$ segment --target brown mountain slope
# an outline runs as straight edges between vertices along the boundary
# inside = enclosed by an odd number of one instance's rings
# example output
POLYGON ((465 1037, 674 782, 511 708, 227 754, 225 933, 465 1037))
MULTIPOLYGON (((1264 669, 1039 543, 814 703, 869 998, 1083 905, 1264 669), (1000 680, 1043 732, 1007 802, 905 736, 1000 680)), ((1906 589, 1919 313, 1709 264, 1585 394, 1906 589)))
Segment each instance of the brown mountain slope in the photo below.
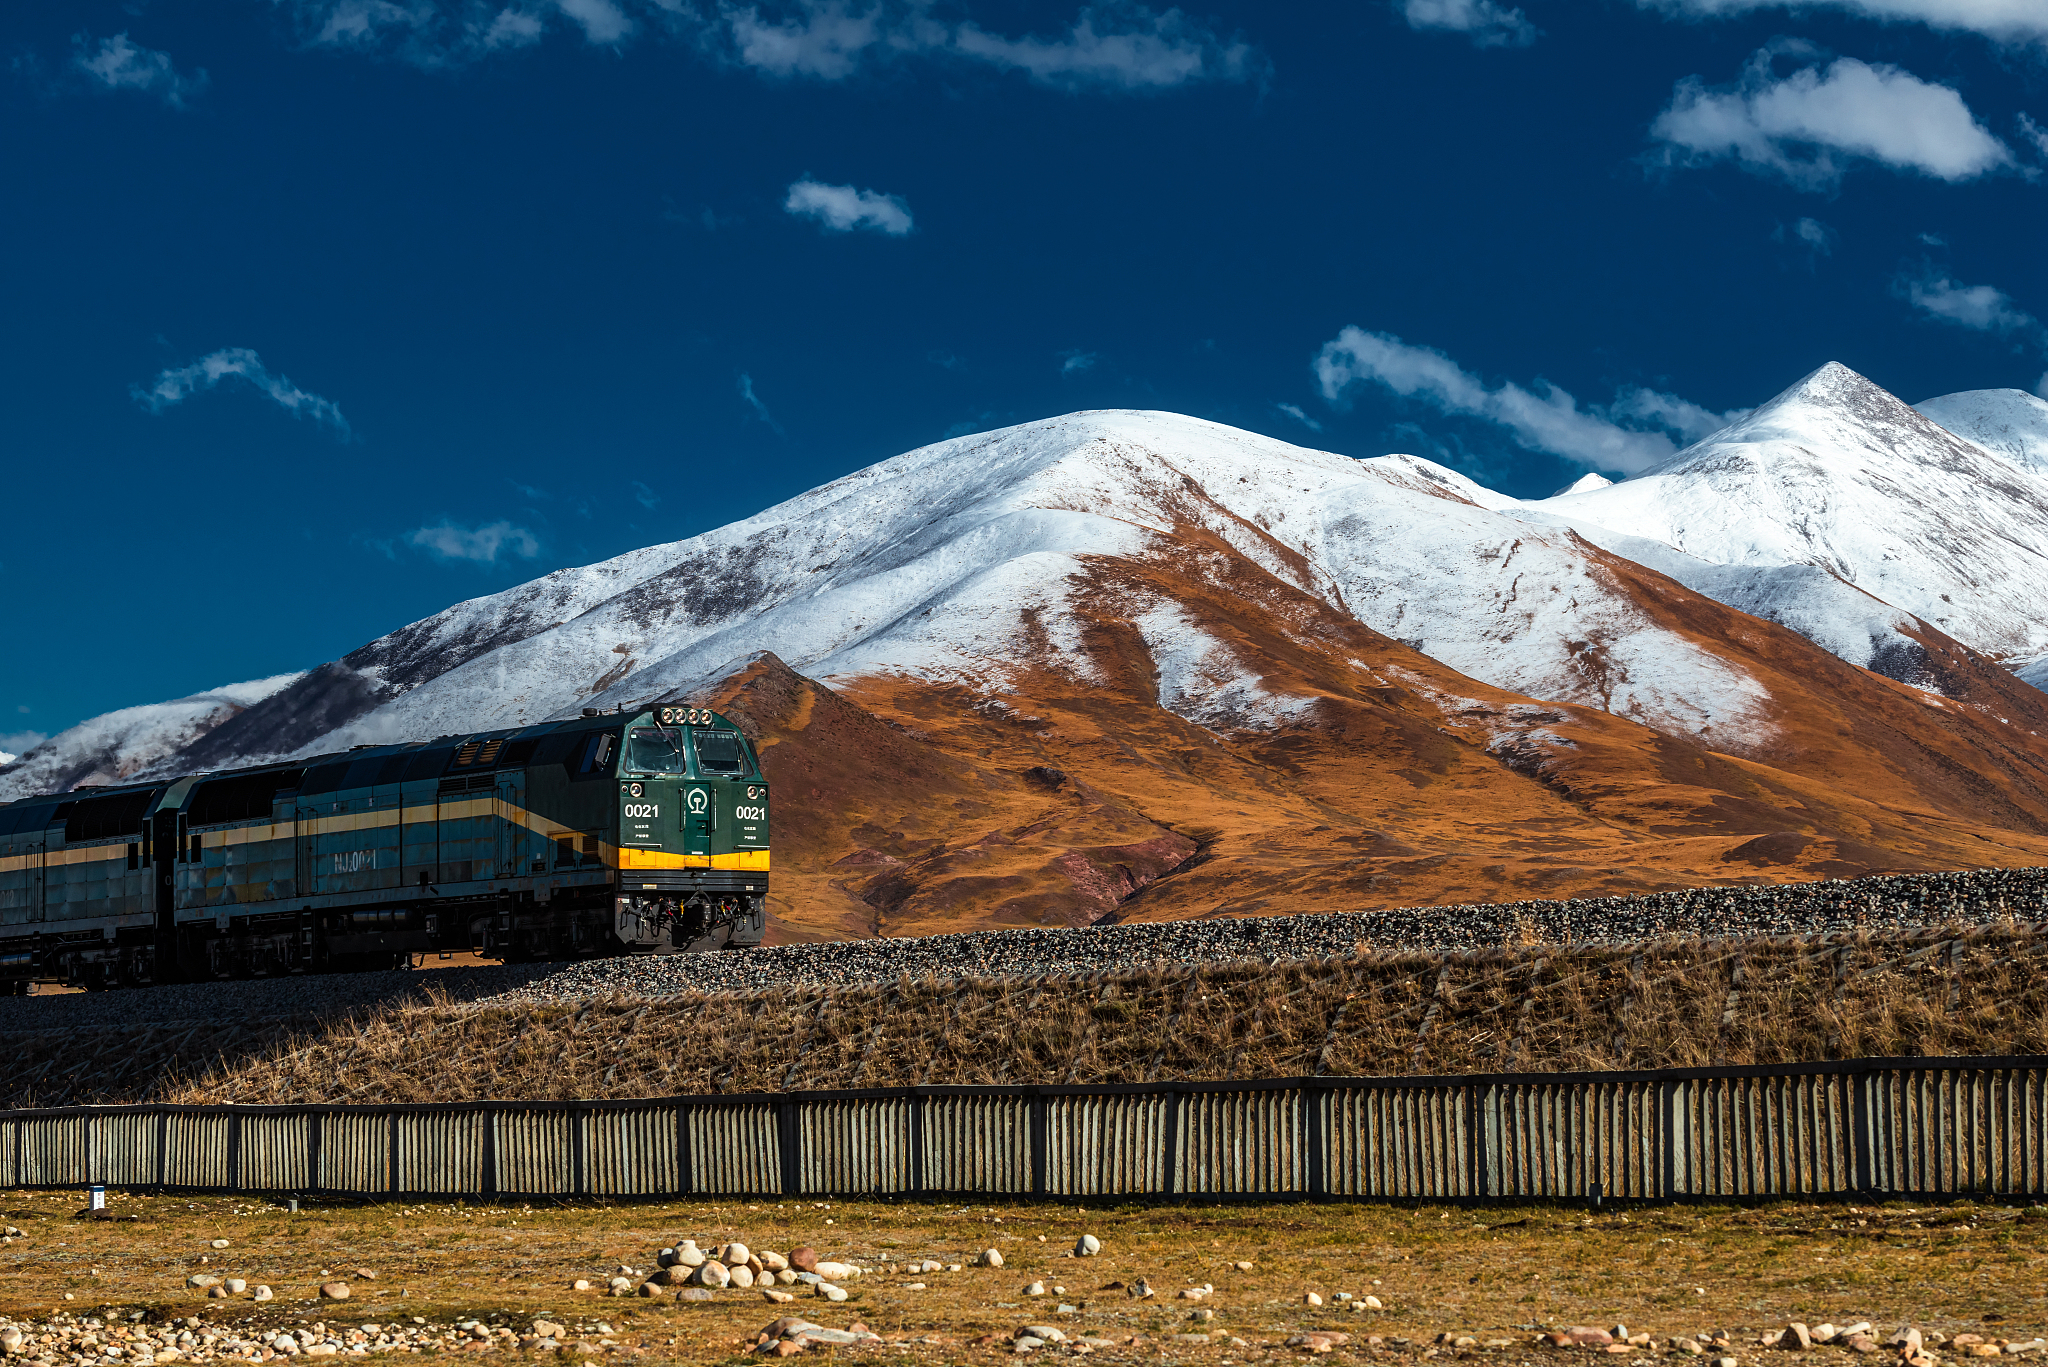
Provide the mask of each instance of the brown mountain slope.
MULTIPOLYGON (((777 793, 776 934, 784 938, 927 933, 1002 925, 1085 924, 1109 915, 1147 919, 1614 893, 1708 883, 2048 861, 2048 698, 1938 635, 1925 644, 1944 662, 1952 696, 1939 698, 1847 664, 1790 632, 1715 603, 1631 562, 1605 556, 1605 571, 1662 627, 1704 644, 1762 686, 1743 755, 1728 755, 1600 711, 1531 700, 1477 683, 1331 609, 1199 529, 1182 529, 1144 559, 1092 558, 1077 577, 1077 599, 1092 605, 1084 636, 1095 677, 1027 668, 999 695, 885 675, 845 681, 837 693, 764 656, 717 691, 761 738, 777 793), (1200 727, 1169 708, 1134 616, 1167 603, 1219 644, 1217 689, 1248 668, 1264 694, 1296 701, 1282 716, 1253 706, 1200 727)), ((1588 643, 1588 675, 1611 665, 1588 643)))

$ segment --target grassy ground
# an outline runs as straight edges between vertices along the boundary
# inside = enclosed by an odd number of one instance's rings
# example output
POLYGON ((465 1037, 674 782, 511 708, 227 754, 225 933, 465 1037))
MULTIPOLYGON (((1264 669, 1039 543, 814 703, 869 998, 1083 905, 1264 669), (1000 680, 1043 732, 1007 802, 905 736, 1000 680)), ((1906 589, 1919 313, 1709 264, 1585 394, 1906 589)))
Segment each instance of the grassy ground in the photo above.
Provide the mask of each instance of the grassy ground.
MULTIPOLYGON (((1145 1082, 1158 1079, 1341 1076, 1672 1067, 1903 1056, 2048 1053, 2048 928, 2005 924, 1899 934, 1519 948, 1458 955, 1379 952, 1309 963, 1162 968, 1099 978, 904 982, 853 989, 783 988, 755 994, 538 1006, 422 1006, 379 1009, 233 1058, 168 1066, 147 1084, 149 1100, 254 1103, 440 1101, 468 1098, 609 1098, 924 1084, 1145 1082), (695 1033, 721 1042, 715 1050, 676 1050, 657 1043, 695 1033)), ((84 1045, 66 1040, 49 1061, 28 1047, 0 1075, 41 1104, 56 1104, 41 1071, 84 1045)))
POLYGON ((597 1342, 608 1323, 620 1354, 657 1362, 718 1363, 741 1357, 765 1324, 790 1310, 840 1329, 858 1320, 899 1345, 860 1352, 862 1361, 952 1364, 1010 1356, 1010 1345, 974 1342, 1033 1322, 1152 1342, 1097 1353, 1113 1361, 1247 1362, 1283 1353, 1287 1336, 1318 1326, 1412 1341, 1385 1351, 1413 1358, 1442 1330, 1512 1343, 1479 1355, 1504 1362, 1562 1361, 1554 1351, 1529 1348, 1538 1328, 1586 1323, 1670 1336, 1723 1328, 1749 1340, 1790 1320, 1877 1323, 1882 1334, 1900 1323, 2019 1341, 2048 1330, 2048 1220, 2002 1205, 1666 1207, 1599 1213, 1558 1207, 1493 1210, 1367 1206, 1098 1207, 903 1203, 684 1203, 620 1206, 308 1205, 297 1214, 231 1198, 110 1195, 115 1222, 74 1221, 78 1194, 0 1193, 0 1214, 29 1237, 0 1248, 0 1315, 134 1313, 282 1325, 486 1318, 516 1328, 545 1315, 597 1342), (750 1291, 721 1291, 709 1305, 570 1292, 578 1276, 602 1283, 621 1263, 652 1270, 656 1249, 688 1236, 705 1245, 732 1239, 785 1252, 801 1245, 876 1268, 841 1306, 805 1295, 785 1309, 750 1291), (913 1276, 886 1272, 883 1257, 961 1262, 986 1245, 1002 1250, 1007 1267, 913 1276), (209 1300, 184 1284, 198 1270, 272 1286, 277 1301, 209 1300), (1378 1295, 1382 1314, 1303 1304, 1306 1291, 1378 1295), (1213 1323, 1192 1323, 1179 1288, 1213 1282, 1213 1323), (1228 1331, 1247 1345, 1159 1342, 1193 1330, 1228 1331), (345 1305, 313 1299, 329 1274, 354 1282, 345 1305), (1103 1240, 1102 1256, 1084 1261, 1063 1256, 1084 1231, 1103 1240), (1107 1286, 1141 1277, 1160 1293, 1141 1303, 1107 1286), (1034 1278, 1066 1290, 1037 1301, 1021 1293, 1034 1278))

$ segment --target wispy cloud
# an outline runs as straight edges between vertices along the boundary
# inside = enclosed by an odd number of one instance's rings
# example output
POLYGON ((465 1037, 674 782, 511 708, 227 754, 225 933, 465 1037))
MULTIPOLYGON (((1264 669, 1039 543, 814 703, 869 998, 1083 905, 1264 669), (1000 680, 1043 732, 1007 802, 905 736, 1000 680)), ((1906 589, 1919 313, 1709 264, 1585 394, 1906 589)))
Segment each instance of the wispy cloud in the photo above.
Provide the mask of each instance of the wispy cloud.
POLYGON ((961 25, 952 35, 952 50, 966 57, 1025 72, 1035 82, 1063 89, 1107 88, 1131 91, 1161 90, 1204 81, 1242 81, 1261 73, 1264 64, 1255 51, 1242 41, 1223 41, 1211 30, 1173 9, 1155 14, 1139 7, 1085 10, 1069 31, 1050 39, 1031 36, 1012 38, 990 33, 969 22, 961 25))
POLYGON ((1873 66, 1852 58, 1801 68, 1781 77, 1773 69, 1777 57, 1813 55, 1806 44, 1781 42, 1758 51, 1734 85, 1710 88, 1697 76, 1678 82, 1671 103, 1650 126, 1664 164, 1688 167, 1729 160, 1752 172, 1780 177, 1801 190, 1832 189, 1854 163, 1865 161, 1950 182, 1966 181, 2014 164, 2010 150, 1979 123, 1957 91, 1888 65, 1873 66))
POLYGON ((648 32, 692 46, 718 60, 778 78, 842 81, 893 62, 924 60, 1018 71, 1040 84, 1067 90, 1158 91, 1196 83, 1243 81, 1261 76, 1268 65, 1256 49, 1172 8, 1160 11, 1130 2, 1082 8, 1072 22, 1047 34, 990 32, 972 21, 940 19, 929 0, 781 0, 746 5, 729 0, 337 0, 280 0, 305 43, 387 56, 430 69, 453 68, 544 41, 551 29, 570 30, 592 45, 620 46, 648 32))
POLYGON ((1290 403, 1277 403, 1275 406, 1277 410, 1316 432, 1320 432, 1324 429, 1319 421, 1311 417, 1300 406, 1290 403))
POLYGON ((1920 23, 1939 30, 1973 32, 1998 42, 2027 43, 2048 42, 2048 11, 2036 0, 1789 0, 1674 0, 1636 0, 1642 8, 1659 10, 1676 17, 1702 19, 1740 16, 1764 9, 1834 10, 1881 21, 1920 23))
POLYGON ((1465 33, 1477 47, 1526 46, 1534 42, 1539 32, 1520 9, 1507 7, 1492 0, 1398 0, 1396 8, 1412 29, 1465 33))
POLYGON ((23 730, 9 733, 0 733, 0 763, 6 763, 50 738, 47 733, 34 730, 23 730))
POLYGON ((208 85, 208 75, 202 68, 187 76, 178 72, 169 53, 136 45, 125 31, 95 44, 86 33, 75 36, 73 66, 105 89, 153 95, 172 108, 183 109, 208 85))
POLYGON ((1098 353, 1070 350, 1059 354, 1061 376, 1065 376, 1084 372, 1093 368, 1099 360, 1098 353))
POLYGON ((1801 217, 1789 226, 1781 224, 1774 231, 1772 240, 1802 244, 1811 252, 1818 255, 1831 255, 1839 235, 1833 228, 1821 221, 1810 217, 1801 217))
POLYGON ((1916 273, 1902 274, 1894 281, 1894 291, 1929 316, 1967 329, 2001 334, 2044 335, 2041 321, 2018 307, 2006 293, 1990 285, 1964 286, 1944 273, 1927 266, 1916 273))
POLYGON ((764 423, 779 435, 783 433, 783 429, 762 400, 757 395, 750 375, 743 373, 738 378, 738 391, 743 399, 760 419, 764 423))
POLYGON ((255 351, 247 348, 227 348, 213 352, 190 365, 163 370, 148 387, 131 386, 131 395, 147 410, 156 415, 203 390, 210 390, 227 380, 237 380, 247 384, 296 416, 306 416, 331 427, 344 441, 350 434, 350 427, 336 403, 300 388, 285 377, 268 371, 255 351))
POLYGON ((642 507, 650 511, 657 509, 662 500, 648 485, 636 480, 631 482, 635 499, 642 507))
POLYGON ((2022 111, 2017 117, 2016 121, 2023 139, 2033 147, 2043 158, 2048 158, 2048 127, 2044 127, 2030 116, 2022 111))
POLYGON ((828 185, 806 178, 790 185, 784 203, 785 211, 795 216, 815 219, 829 231, 846 232, 864 229, 900 237, 911 232, 914 225, 908 206, 900 197, 846 185, 828 185))
POLYGON ((1674 437, 1689 443, 1727 424, 1741 413, 1716 413, 1675 396, 1636 387, 1622 389, 1611 406, 1581 408, 1571 394, 1539 379, 1536 392, 1510 382, 1490 387, 1437 350, 1408 344, 1397 337, 1346 327, 1318 353, 1312 365, 1324 398, 1340 405, 1355 384, 1373 383, 1451 414, 1476 418, 1506 429, 1522 447, 1558 455, 1597 468, 1636 474, 1667 459, 1679 449, 1674 437))
POLYGON ((539 540, 532 531, 504 520, 473 528, 464 527, 446 519, 414 530, 405 537, 406 543, 431 555, 437 559, 487 564, 509 557, 532 559, 539 553, 539 540))

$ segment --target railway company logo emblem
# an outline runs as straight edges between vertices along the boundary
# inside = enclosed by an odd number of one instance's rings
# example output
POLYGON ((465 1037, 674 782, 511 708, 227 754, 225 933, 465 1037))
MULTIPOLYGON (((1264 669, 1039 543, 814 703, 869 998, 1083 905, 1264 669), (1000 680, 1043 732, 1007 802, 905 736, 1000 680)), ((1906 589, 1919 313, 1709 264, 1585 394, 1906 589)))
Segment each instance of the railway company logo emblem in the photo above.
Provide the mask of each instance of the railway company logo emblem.
POLYGON ((688 791, 687 804, 690 812, 694 814, 703 814, 708 808, 708 794, 702 788, 695 788, 688 791))

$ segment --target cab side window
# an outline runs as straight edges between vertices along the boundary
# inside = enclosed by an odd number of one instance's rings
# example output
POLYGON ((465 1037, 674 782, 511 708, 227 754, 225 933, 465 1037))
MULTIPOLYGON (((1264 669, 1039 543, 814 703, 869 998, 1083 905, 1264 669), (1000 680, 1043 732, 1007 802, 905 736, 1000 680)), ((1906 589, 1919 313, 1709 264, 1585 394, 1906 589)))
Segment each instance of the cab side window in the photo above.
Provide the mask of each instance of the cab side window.
POLYGON ((602 732, 593 735, 585 742, 572 769, 577 777, 597 776, 607 773, 616 748, 616 737, 610 732, 602 732))

